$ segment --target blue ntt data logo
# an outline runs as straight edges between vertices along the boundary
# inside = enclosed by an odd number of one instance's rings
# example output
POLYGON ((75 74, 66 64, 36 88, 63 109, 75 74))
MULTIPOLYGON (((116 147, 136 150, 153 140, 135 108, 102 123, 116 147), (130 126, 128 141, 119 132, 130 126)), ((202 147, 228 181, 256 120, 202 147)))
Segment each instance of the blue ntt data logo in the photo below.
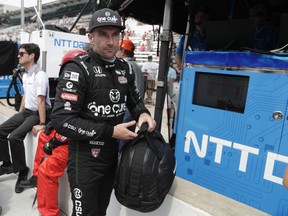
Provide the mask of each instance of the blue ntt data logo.
MULTIPOLYGON (((210 136, 206 134, 202 134, 202 140, 197 140, 195 133, 192 131, 187 131, 186 133, 184 147, 184 153, 188 154, 193 151, 200 158, 205 158, 210 150, 208 150, 208 144, 211 146, 215 145, 215 150, 214 163, 221 164, 225 149, 229 148, 236 153, 238 152, 240 156, 238 161, 234 161, 236 164, 235 168, 238 168, 238 170, 245 173, 247 168, 248 161, 253 162, 252 155, 257 156, 263 152, 260 153, 259 149, 238 143, 216 137, 210 136), (190 149, 191 146, 193 146, 193 150, 190 149)), ((282 185, 282 178, 278 177, 279 176, 274 175, 276 168, 277 162, 282 162, 284 163, 288 161, 288 157, 283 155, 277 154, 272 152, 268 152, 262 157, 266 157, 265 162, 263 178, 269 181, 282 185)))
POLYGON ((83 49, 85 44, 85 42, 81 41, 74 40, 64 39, 59 39, 55 38, 54 41, 54 46, 62 47, 73 48, 78 48, 83 49))

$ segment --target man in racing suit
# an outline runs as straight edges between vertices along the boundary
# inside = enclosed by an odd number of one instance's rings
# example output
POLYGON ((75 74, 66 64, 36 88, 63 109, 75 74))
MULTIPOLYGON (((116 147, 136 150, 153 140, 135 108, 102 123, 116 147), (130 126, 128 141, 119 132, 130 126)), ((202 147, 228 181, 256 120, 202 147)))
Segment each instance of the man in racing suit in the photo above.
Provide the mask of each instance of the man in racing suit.
POLYGON ((120 31, 125 29, 123 28, 119 14, 109 9, 105 8, 95 12, 90 20, 88 38, 93 47, 86 55, 80 55, 75 58, 73 62, 66 64, 62 70, 58 83, 56 96, 51 118, 53 125, 57 132, 69 138, 68 147, 69 154, 68 159, 68 176, 72 195, 73 207, 73 215, 85 215, 102 216, 106 215, 106 210, 108 206, 113 186, 115 169, 117 164, 118 146, 118 140, 130 140, 136 137, 137 133, 130 131, 128 127, 135 125, 137 120, 139 127, 142 123, 147 122, 149 126, 148 130, 151 131, 155 128, 156 123, 151 117, 143 102, 135 85, 135 78, 132 72, 132 68, 123 60, 117 59, 115 55, 119 48, 119 39, 120 31), (126 123, 122 123, 126 108, 128 108, 134 120, 126 123))

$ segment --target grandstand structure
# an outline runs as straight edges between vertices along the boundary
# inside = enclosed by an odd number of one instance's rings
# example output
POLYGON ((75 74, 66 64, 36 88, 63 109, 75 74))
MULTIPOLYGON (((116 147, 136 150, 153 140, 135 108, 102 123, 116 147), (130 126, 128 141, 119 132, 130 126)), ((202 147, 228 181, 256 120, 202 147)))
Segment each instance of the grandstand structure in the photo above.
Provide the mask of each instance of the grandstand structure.
MULTIPOLYGON (((83 12, 81 17, 71 32, 78 34, 81 28, 88 29, 88 25, 91 14, 96 10, 96 1, 80 0, 58 0, 50 3, 42 4, 42 13, 41 18, 46 28, 54 30, 53 26, 60 27, 64 31, 69 31, 84 8, 89 1, 89 3, 83 12)), ((135 52, 136 61, 138 62, 140 67, 147 61, 148 55, 152 55, 154 60, 158 62, 159 58, 160 42, 157 41, 158 35, 155 36, 154 28, 150 25, 146 25, 131 18, 125 19, 126 31, 134 32, 128 37, 132 40, 136 47, 135 52), (139 47, 144 44, 145 44, 146 50, 140 50, 139 47), (148 37, 143 37, 144 33, 148 37)), ((42 27, 34 20, 36 13, 34 7, 29 7, 24 9, 24 22, 25 26, 22 30, 21 24, 21 9, 19 9, 5 13, 0 13, 0 40, 11 40, 16 42, 20 42, 20 32, 23 30, 29 32, 31 32, 42 27)), ((178 44, 178 35, 176 34, 173 38, 175 43, 178 44)), ((161 28, 159 26, 155 29, 161 28)))
MULTIPOLYGON (((84 7, 85 5, 88 1, 86 0, 59 0, 54 2, 48 3, 42 5, 42 20, 44 21, 48 21, 52 19, 60 19, 64 17, 76 17, 84 7)), ((11 26, 15 26, 20 25, 21 21, 21 11, 19 7, 19 10, 12 11, 7 13, 4 13, 0 14, 0 20, 2 21, 0 24, 0 29, 9 27, 11 26)), ((31 18, 35 15, 35 11, 33 7, 29 7, 24 9, 25 21, 25 23, 29 23, 32 22, 31 18)), ((91 14, 95 7, 95 5, 93 1, 91 1, 89 6, 86 9, 83 14, 84 15, 91 14)))

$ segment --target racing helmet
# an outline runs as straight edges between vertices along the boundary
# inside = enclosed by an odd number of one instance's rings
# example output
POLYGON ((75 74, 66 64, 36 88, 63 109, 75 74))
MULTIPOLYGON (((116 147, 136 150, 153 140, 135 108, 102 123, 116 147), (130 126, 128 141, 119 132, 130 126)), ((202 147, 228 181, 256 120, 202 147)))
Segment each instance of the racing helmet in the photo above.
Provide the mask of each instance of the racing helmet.
POLYGON ((74 49, 67 51, 63 56, 61 62, 60 66, 61 65, 63 65, 68 61, 73 59, 78 55, 82 54, 86 54, 88 53, 84 50, 78 49, 74 49))

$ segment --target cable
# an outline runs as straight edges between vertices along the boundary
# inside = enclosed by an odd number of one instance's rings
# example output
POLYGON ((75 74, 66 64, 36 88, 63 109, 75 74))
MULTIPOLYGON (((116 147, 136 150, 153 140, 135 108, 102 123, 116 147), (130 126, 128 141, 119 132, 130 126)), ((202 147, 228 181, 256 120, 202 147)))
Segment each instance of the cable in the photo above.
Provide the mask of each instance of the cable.
POLYGON ((284 45, 283 47, 276 49, 270 51, 272 52, 280 52, 284 50, 288 45, 287 43, 286 45, 284 45))
MULTIPOLYGON (((288 54, 283 54, 272 52, 274 50, 269 51, 265 51, 251 48, 247 47, 244 47, 239 50, 241 51, 248 51, 260 54, 270 55, 284 57, 288 57, 288 54)), ((285 46, 287 46, 286 44, 285 46)))

